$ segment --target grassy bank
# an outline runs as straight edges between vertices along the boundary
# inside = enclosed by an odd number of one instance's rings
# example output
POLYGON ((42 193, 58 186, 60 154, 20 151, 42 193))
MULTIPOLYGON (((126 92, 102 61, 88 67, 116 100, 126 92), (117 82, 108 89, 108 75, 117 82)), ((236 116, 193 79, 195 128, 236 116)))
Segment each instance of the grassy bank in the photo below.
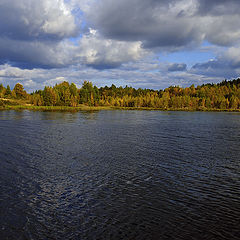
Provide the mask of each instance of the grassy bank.
POLYGON ((76 107, 60 106, 42 106, 24 105, 3 105, 5 106, 0 106, 0 110, 23 110, 42 111, 70 111, 68 112, 77 111, 90 111, 105 110, 114 109, 111 107, 103 107, 105 106, 98 107, 92 106, 94 107, 84 105, 76 107))
POLYGON ((194 111, 215 112, 240 112, 240 109, 226 109, 206 108, 202 108, 204 107, 194 109, 192 108, 164 108, 140 107, 127 107, 105 106, 90 106, 82 104, 80 104, 76 107, 64 106, 35 106, 31 104, 28 100, 16 99, 8 99, 0 98, 0 110, 22 110, 43 111, 66 111, 68 112, 87 111, 112 110, 132 110, 163 111, 194 111))
POLYGON ((8 104, 0 106, 0 110, 22 110, 43 111, 67 111, 71 112, 84 111, 89 111, 110 110, 133 110, 162 111, 194 111, 215 112, 240 112, 240 109, 214 109, 200 108, 196 109, 184 108, 179 109, 175 108, 159 109, 161 108, 140 107, 125 107, 105 106, 95 106, 79 105, 78 107, 60 106, 36 106, 28 104, 20 105, 9 105, 8 104))

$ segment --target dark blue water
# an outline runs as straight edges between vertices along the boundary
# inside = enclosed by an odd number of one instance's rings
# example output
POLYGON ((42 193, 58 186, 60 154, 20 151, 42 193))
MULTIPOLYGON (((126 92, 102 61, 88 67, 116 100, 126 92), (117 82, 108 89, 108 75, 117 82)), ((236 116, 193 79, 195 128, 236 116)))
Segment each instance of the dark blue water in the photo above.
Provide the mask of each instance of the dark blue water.
POLYGON ((227 239, 240 239, 240 114, 234 113, 174 112, 142 111, 111 111, 66 113, 56 112, 0 111, 0 239, 103 239, 227 239))

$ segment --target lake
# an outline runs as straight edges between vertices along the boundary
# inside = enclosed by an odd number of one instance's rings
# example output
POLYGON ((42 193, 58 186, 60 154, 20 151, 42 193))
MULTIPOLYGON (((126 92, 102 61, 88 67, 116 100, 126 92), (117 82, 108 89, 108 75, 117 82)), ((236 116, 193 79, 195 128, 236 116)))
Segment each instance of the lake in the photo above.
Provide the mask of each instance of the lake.
POLYGON ((206 112, 119 111, 109 111, 68 113, 62 112, 0 111, 0 240, 11 239, 112 239, 200 239, 239 239, 240 217, 240 113, 206 112))

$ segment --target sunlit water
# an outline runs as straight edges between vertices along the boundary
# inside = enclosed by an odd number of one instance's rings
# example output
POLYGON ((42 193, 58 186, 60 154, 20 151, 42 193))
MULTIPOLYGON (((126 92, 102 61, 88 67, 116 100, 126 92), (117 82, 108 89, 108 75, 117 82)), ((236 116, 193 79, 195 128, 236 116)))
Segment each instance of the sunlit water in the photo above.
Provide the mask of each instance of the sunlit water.
POLYGON ((0 239, 114 239, 222 239, 231 240, 240 238, 240 114, 234 113, 174 112, 144 111, 109 111, 68 113, 56 112, 0 111, 0 239))

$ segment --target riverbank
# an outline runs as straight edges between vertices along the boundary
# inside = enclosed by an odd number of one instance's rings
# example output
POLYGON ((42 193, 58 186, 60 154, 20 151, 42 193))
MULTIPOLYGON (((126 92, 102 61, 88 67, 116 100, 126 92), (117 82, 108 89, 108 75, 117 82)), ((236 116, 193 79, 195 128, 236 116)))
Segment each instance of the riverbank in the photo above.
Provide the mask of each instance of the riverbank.
POLYGON ((92 106, 82 105, 77 107, 61 106, 42 106, 24 105, 3 105, 5 106, 0 106, 0 110, 23 110, 42 111, 70 111, 68 112, 76 111, 93 111, 104 110, 108 110, 113 109, 112 107, 98 106, 92 106))
POLYGON ((111 110, 137 110, 158 111, 187 111, 191 112, 195 111, 212 112, 240 112, 240 109, 214 109, 200 108, 196 109, 184 108, 171 108, 163 109, 159 108, 143 107, 125 107, 105 106, 94 106, 80 105, 76 107, 64 106, 36 106, 28 104, 24 104, 26 105, 6 105, 0 106, 0 110, 22 110, 43 111, 66 111, 70 112, 85 111, 90 111, 111 110))

